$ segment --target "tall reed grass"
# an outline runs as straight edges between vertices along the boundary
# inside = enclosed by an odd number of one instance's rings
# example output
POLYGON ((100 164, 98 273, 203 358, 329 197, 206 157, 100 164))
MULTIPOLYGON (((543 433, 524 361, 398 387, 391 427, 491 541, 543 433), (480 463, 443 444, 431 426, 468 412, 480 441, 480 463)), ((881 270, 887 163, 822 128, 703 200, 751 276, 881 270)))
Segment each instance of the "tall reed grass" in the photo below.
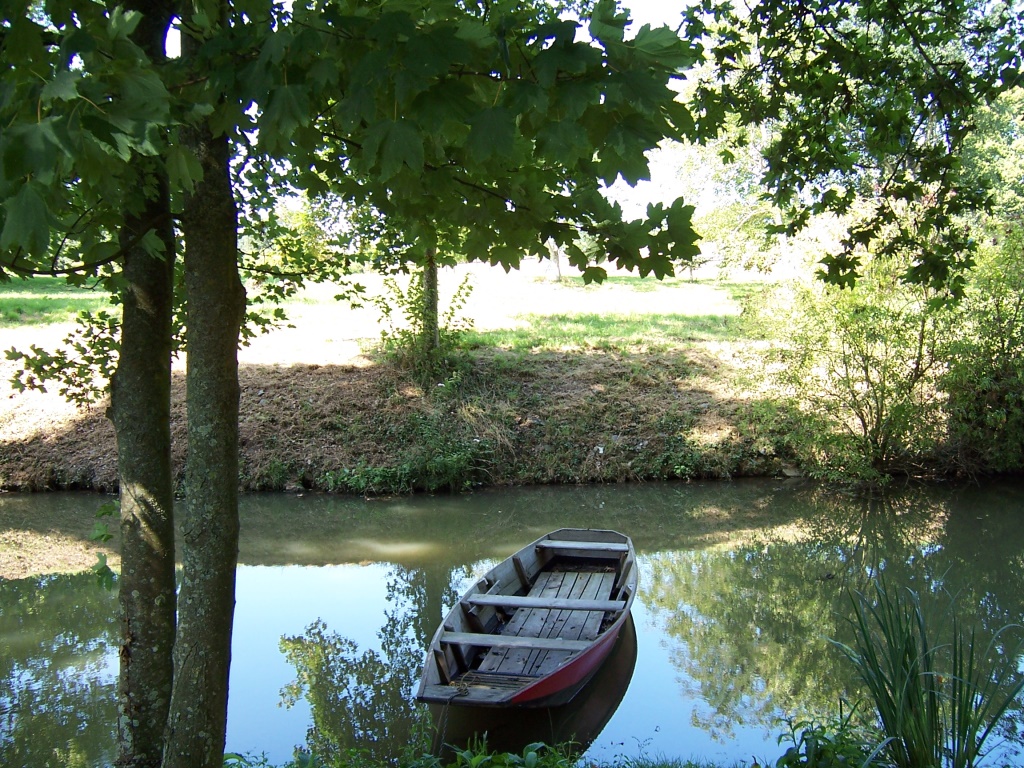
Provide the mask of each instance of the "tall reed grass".
POLYGON ((976 768, 982 760, 998 723, 1007 713, 1024 687, 1024 673, 1019 668, 1023 649, 1020 625, 1008 625, 995 632, 979 653, 977 630, 967 627, 950 611, 938 628, 928 618, 917 593, 909 589, 897 589, 878 579, 867 593, 852 592, 854 640, 852 646, 833 641, 856 666, 874 704, 884 739, 878 754, 886 764, 904 768, 976 768))

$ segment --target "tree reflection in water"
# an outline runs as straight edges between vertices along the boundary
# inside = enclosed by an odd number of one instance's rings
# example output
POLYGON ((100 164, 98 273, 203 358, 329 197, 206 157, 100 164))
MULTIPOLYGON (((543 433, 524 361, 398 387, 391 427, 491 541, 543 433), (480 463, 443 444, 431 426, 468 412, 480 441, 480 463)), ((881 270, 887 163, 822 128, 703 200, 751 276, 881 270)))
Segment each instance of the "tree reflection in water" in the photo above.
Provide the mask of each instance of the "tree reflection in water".
POLYGON ((388 578, 386 620, 377 634, 381 642, 381 649, 359 649, 356 643, 331 630, 320 619, 309 626, 303 636, 281 638, 279 647, 296 670, 296 679, 282 690, 283 704, 290 707, 304 696, 311 707, 312 723, 307 734, 307 750, 329 764, 360 755, 378 764, 396 764, 403 755, 425 751, 430 745, 430 716, 427 707, 414 701, 413 694, 423 661, 423 652, 446 607, 458 599, 452 584, 463 580, 465 571, 442 564, 433 564, 418 568, 391 565, 388 578))
POLYGON ((0 582, 0 765, 42 768, 110 764, 113 759, 113 733, 116 714, 116 590, 102 589, 91 574, 55 575, 0 582))
MULTIPOLYGON (((854 702, 864 696, 856 671, 828 641, 852 642, 850 590, 864 590, 873 576, 884 571, 887 582, 918 591, 926 612, 941 618, 954 597, 961 620, 978 627, 976 647, 983 650, 997 629, 1024 616, 1024 568, 1019 568, 1021 557, 1004 552, 1007 541, 1020 541, 1003 529, 1012 518, 982 516, 972 504, 969 490, 937 502, 933 491, 920 488, 882 495, 866 495, 858 502, 813 488, 806 493, 806 508, 815 511, 802 522, 752 534, 744 541, 706 550, 658 552, 646 557, 651 577, 643 579, 640 596, 672 642, 670 653, 685 692, 706 704, 694 711, 693 724, 725 741, 739 725, 773 728, 779 717, 823 716, 835 712, 841 698, 854 702)), ((1022 710, 1019 702, 1002 725, 1001 736, 1020 745, 1022 710)))

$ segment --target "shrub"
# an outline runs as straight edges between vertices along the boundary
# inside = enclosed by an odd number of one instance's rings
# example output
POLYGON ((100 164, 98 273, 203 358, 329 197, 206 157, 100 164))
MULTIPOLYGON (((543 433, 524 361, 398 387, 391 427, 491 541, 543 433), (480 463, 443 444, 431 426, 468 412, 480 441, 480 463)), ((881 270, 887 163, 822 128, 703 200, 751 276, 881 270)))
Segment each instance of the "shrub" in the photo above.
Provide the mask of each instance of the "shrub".
POLYGON ((946 352, 949 362, 948 369, 940 384, 947 396, 949 442, 958 468, 969 474, 1018 470, 1024 467, 1024 227, 1017 227, 1003 240, 1000 248, 983 253, 962 306, 959 333, 946 352))
POLYGON ((951 311, 936 304, 931 289, 904 283, 895 260, 870 262, 855 289, 844 289, 820 283, 790 287, 790 297, 774 296, 759 309, 761 324, 774 344, 763 371, 776 399, 793 403, 814 423, 826 425, 809 440, 805 437, 800 440, 801 459, 815 476, 876 481, 893 472, 909 472, 924 458, 931 455, 942 437, 940 403, 934 382, 942 367, 939 352, 948 334, 951 311))
POLYGON ((853 720, 855 709, 844 715, 841 710, 839 717, 827 724, 814 721, 789 721, 789 732, 779 736, 779 744, 789 741, 791 745, 775 763, 775 768, 850 768, 871 765, 874 756, 871 752, 869 737, 853 720))
POLYGON ((457 318, 457 314, 464 306, 472 290, 468 274, 457 288, 446 310, 437 318, 428 317, 428 313, 436 311, 436 306, 432 308, 426 290, 426 269, 413 276, 404 292, 395 279, 389 277, 384 283, 386 294, 374 300, 382 315, 382 348, 401 367, 411 371, 416 379, 424 385, 446 378, 457 366, 460 335, 471 328, 471 323, 457 318), (429 330, 434 327, 438 330, 436 340, 429 330))

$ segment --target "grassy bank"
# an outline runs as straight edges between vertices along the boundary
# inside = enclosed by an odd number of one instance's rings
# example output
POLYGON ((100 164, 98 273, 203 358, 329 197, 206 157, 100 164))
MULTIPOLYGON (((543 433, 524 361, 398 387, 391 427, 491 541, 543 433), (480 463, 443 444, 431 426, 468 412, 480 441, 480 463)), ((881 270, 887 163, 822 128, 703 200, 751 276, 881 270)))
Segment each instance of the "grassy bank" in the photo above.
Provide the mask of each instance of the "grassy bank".
MULTIPOLYGON (((362 494, 463 489, 481 484, 575 483, 777 474, 787 460, 753 425, 751 414, 760 406, 744 392, 742 352, 749 344, 738 302, 758 284, 642 280, 614 275, 603 286, 585 286, 578 280, 556 281, 544 274, 499 274, 478 266, 462 268, 478 284, 463 314, 476 325, 463 336, 451 373, 426 387, 392 357, 375 348, 380 331, 373 311, 340 308, 325 289, 308 291, 288 308, 296 328, 275 331, 241 352, 241 484, 246 491, 311 489, 362 494)), ((11 393, 0 426, 0 486, 9 489, 83 488, 109 490, 116 486, 113 434, 101 404, 88 410, 69 409, 51 394, 11 393)), ((180 467, 184 456, 184 376, 176 370, 174 389, 175 459, 180 467)), ((20 332, 14 343, 25 349, 36 337, 58 339, 58 324, 12 328, 0 342, 20 332)))
MULTIPOLYGON (((448 366, 425 377, 400 354, 416 292, 376 273, 352 277, 366 288, 364 304, 354 308, 334 300, 340 286, 311 286, 285 306, 291 324, 255 338, 240 353, 242 490, 308 489, 363 494, 466 489, 481 484, 585 483, 803 473, 825 481, 882 485, 895 476, 932 477, 1016 473, 1024 470, 1024 306, 1020 301, 1024 272, 1016 252, 988 249, 980 258, 960 302, 950 303, 933 291, 899 280, 905 265, 882 260, 867 268, 854 291, 809 281, 643 279, 615 273, 599 286, 559 277, 552 263, 529 262, 509 274, 479 263, 442 271, 442 303, 460 310, 453 322, 443 310, 448 366)), ((101 402, 81 411, 59 398, 59 384, 47 384, 51 393, 8 391, 0 416, 0 489, 115 488, 114 435, 101 402)), ((57 349, 72 327, 66 317, 107 306, 104 295, 34 280, 0 287, 0 380, 17 376, 19 351, 57 349)), ((184 361, 177 361, 173 395, 174 458, 180 467, 184 457, 184 361)), ((75 371, 81 351, 73 338, 68 358, 40 358, 75 371)))

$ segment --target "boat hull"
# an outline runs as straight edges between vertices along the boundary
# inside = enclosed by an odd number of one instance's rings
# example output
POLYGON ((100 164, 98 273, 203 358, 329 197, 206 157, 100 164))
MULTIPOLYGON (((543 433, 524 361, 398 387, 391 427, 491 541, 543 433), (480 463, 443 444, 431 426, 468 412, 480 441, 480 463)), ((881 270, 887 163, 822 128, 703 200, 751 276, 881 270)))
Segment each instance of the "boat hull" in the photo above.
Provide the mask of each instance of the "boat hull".
POLYGON ((470 588, 437 629, 428 652, 417 698, 422 701, 460 706, 509 707, 551 707, 569 702, 594 675, 609 655, 628 616, 636 590, 637 576, 633 546, 627 536, 611 531, 588 529, 563 529, 547 534, 498 564, 470 588))

